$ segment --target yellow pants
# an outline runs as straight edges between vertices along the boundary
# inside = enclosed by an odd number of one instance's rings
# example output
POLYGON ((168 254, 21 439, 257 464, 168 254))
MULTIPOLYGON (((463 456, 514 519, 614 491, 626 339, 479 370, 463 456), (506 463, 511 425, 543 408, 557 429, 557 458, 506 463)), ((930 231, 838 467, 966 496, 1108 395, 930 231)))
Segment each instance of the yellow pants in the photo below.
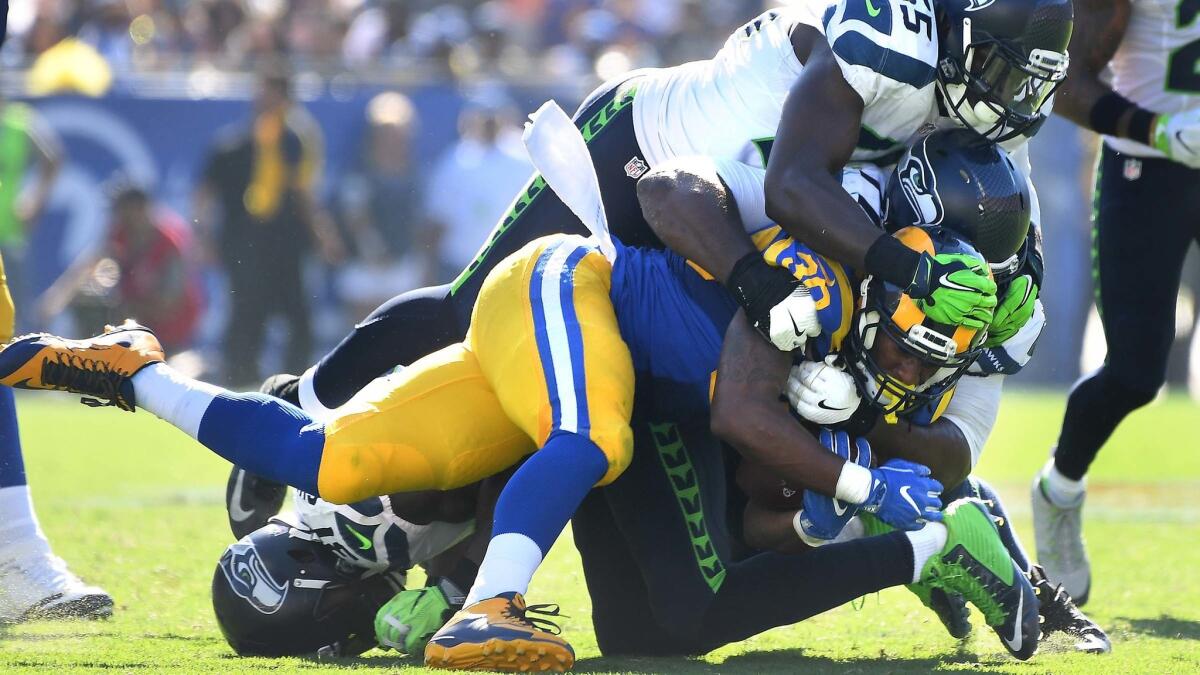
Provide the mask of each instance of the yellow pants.
POLYGON ((15 329, 15 307, 8 286, 2 258, 0 258, 0 344, 4 344, 12 339, 15 329))
POLYGON ((628 466, 632 453, 631 419, 634 387, 633 361, 620 334, 609 294, 612 268, 608 260, 581 237, 556 235, 535 240, 500 263, 486 278, 475 306, 466 340, 421 359, 397 375, 379 380, 353 398, 327 426, 318 482, 320 496, 332 502, 353 502, 375 495, 430 489, 446 490, 467 485, 504 470, 544 445, 553 432, 576 433, 593 441, 608 458, 609 469, 599 484, 611 482, 628 466))

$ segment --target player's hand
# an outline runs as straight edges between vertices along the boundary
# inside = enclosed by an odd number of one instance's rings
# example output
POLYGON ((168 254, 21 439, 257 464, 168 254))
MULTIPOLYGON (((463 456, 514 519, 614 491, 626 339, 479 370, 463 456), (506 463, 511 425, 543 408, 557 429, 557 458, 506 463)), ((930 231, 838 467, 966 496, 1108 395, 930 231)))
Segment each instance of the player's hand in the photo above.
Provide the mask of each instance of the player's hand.
POLYGON ((923 252, 913 280, 905 291, 932 320, 949 325, 960 325, 970 329, 981 330, 991 323, 997 302, 996 293, 997 288, 985 263, 980 259, 962 253, 944 253, 933 256, 923 252))
POLYGON ((940 495, 944 488, 938 481, 930 477, 930 469, 923 465, 899 459, 892 459, 879 468, 871 470, 873 481, 870 495, 861 508, 877 516, 882 521, 898 529, 911 531, 922 528, 926 521, 938 521, 942 520, 940 495))
POLYGON ((429 640, 453 614, 454 608, 441 588, 435 585, 417 589, 401 591, 378 610, 374 622, 377 641, 381 647, 394 649, 405 654, 421 654, 429 640))
POLYGON ((823 361, 805 361, 792 368, 786 386, 786 394, 793 409, 804 419, 822 426, 839 425, 849 420, 862 401, 852 376, 834 363, 836 357, 830 356, 823 361))
POLYGON ((726 285, 743 308, 752 326, 769 342, 782 351, 791 351, 803 347, 809 338, 819 335, 820 327, 816 307, 807 287, 785 269, 768 265, 757 252, 745 256, 736 263, 726 285))
POLYGON ((1169 115, 1165 114, 1158 115, 1155 125, 1153 142, 1154 146, 1169 158, 1194 169, 1200 167, 1200 109, 1193 109, 1181 113, 1169 115))
POLYGON ((984 346, 988 348, 998 346, 1018 333, 1033 316, 1039 289, 1030 275, 1022 275, 1013 279, 1002 297, 992 320, 984 346))
MULTIPOLYGON (((801 539, 811 546, 819 545, 835 538, 858 511, 858 506, 848 503, 812 490, 805 490, 802 500, 803 507, 793 522, 801 539)), ((872 454, 870 446, 866 439, 861 438, 853 439, 845 432, 822 429, 819 440, 825 447, 847 461, 852 462, 869 469, 872 462, 872 454)))

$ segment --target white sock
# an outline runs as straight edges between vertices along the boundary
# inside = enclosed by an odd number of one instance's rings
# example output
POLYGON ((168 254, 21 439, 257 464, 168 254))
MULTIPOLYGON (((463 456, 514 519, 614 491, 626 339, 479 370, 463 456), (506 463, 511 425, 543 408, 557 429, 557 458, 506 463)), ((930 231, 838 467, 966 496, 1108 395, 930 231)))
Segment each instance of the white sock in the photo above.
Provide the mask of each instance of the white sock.
POLYGON ((0 561, 24 557, 32 554, 49 553, 49 544, 40 526, 33 508, 30 491, 27 484, 0 488, 0 561))
POLYGON ((301 408, 315 420, 323 422, 330 420, 334 416, 335 411, 326 407, 317 396, 314 386, 314 380, 317 364, 308 369, 301 375, 298 385, 298 398, 301 408))
POLYGON ((1063 507, 1076 505, 1082 498, 1086 490, 1086 478, 1079 480, 1071 479, 1060 472, 1055 466, 1053 456, 1043 468, 1041 484, 1042 489, 1047 498, 1055 505, 1063 507))
POLYGON ((464 606, 507 592, 525 593, 534 573, 542 560, 542 552, 536 543, 527 536, 517 533, 505 533, 492 538, 479 569, 476 580, 466 598, 464 606))
POLYGON ((904 532, 913 549, 914 568, 912 582, 915 583, 921 580, 923 567, 929 559, 940 552, 945 546, 948 534, 946 527, 942 523, 934 522, 929 522, 920 530, 904 532))
POLYGON ((209 405, 216 396, 226 391, 220 387, 182 376, 164 363, 155 363, 140 370, 132 379, 137 405, 180 429, 192 437, 197 438, 202 418, 209 405))

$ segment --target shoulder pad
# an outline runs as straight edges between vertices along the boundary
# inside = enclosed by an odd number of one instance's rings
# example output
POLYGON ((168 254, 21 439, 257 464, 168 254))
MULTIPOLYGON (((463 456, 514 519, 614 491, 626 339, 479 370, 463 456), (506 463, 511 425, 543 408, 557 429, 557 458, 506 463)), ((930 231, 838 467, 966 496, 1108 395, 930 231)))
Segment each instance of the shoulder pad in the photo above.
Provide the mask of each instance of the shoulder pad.
POLYGON ((885 88, 905 86, 921 90, 934 80, 938 47, 934 32, 933 13, 929 0, 839 0, 826 11, 823 21, 827 39, 848 81, 869 105, 885 88))

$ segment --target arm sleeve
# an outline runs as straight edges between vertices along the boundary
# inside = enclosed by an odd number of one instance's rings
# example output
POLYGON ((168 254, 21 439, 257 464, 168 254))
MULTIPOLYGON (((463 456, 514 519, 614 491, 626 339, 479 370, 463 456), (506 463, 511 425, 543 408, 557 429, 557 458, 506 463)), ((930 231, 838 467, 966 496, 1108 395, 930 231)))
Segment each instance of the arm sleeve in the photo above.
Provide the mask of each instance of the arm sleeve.
POLYGON ((972 468, 977 465, 984 446, 995 424, 998 414, 1004 377, 1002 374, 986 377, 963 377, 954 391, 954 395, 942 417, 960 429, 969 446, 972 459, 972 468))

